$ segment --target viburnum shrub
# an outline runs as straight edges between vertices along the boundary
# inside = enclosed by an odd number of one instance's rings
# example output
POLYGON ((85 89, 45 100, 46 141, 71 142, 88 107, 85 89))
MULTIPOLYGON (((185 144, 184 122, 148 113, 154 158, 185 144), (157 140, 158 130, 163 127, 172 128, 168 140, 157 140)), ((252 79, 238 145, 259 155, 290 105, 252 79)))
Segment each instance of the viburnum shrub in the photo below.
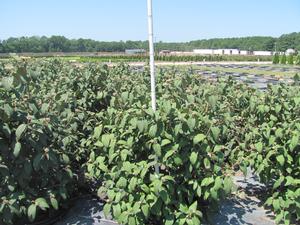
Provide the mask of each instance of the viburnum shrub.
MULTIPOLYGON (((158 102, 158 111, 154 114, 149 107, 149 97, 128 102, 131 92, 122 92, 119 101, 112 101, 107 111, 100 115, 92 137, 88 140, 87 145, 90 149, 90 158, 87 164, 87 177, 103 181, 97 193, 106 203, 104 210, 106 214, 111 213, 118 222, 126 224, 142 224, 146 223, 163 224, 196 224, 204 222, 206 212, 231 190, 232 184, 230 177, 231 166, 238 165, 245 174, 249 166, 254 169, 262 181, 269 187, 265 204, 271 206, 277 215, 276 220, 279 224, 283 221, 287 224, 294 220, 299 221, 299 165, 299 156, 298 151, 299 139, 297 139, 299 114, 297 95, 299 87, 283 86, 270 87, 265 93, 248 88, 229 80, 215 84, 203 83, 200 77, 185 74, 174 69, 159 71, 157 90, 158 102), (273 133, 278 125, 283 126, 290 131, 280 138, 274 139, 273 133), (155 164, 159 165, 160 173, 156 175, 154 169, 155 164), (283 206, 278 206, 278 202, 283 202, 283 206), (288 144, 287 151, 282 151, 288 144), (291 141, 290 135, 294 135, 291 141)), ((140 79, 139 93, 150 92, 140 79)), ((135 93, 136 87, 128 85, 126 89, 135 93)))
POLYGON ((273 208, 276 215, 276 223, 282 223, 289 224, 294 221, 299 221, 300 217, 300 136, 300 86, 291 87, 293 86, 280 85, 282 86, 270 86, 266 93, 260 95, 252 98, 249 107, 244 110, 253 116, 247 118, 245 134, 242 138, 241 148, 236 152, 242 153, 237 156, 240 163, 245 166, 251 166, 259 176, 261 181, 270 187, 265 204, 273 208))
POLYGON ((140 78, 141 86, 126 86, 132 92, 123 92, 117 106, 113 101, 107 111, 98 115, 99 124, 95 128, 93 136, 86 142, 86 146, 90 148, 90 156, 87 166, 87 177, 100 180, 102 184, 98 191, 98 195, 106 202, 104 209, 106 214, 110 213, 121 224, 143 224, 147 223, 164 224, 199 224, 204 221, 208 207, 214 205, 231 192, 232 184, 228 159, 231 149, 236 145, 235 132, 237 131, 239 118, 230 111, 244 104, 244 93, 248 91, 245 86, 237 84, 231 80, 215 85, 207 83, 201 86, 201 79, 196 79, 191 74, 178 76, 176 70, 170 71, 161 71, 158 80, 158 111, 154 113, 149 107, 149 98, 129 102, 129 97, 138 88, 141 94, 149 91, 140 78), (154 167, 158 163, 160 174, 155 174, 154 167), (140 87, 145 87, 141 92, 140 87))
POLYGON ((169 102, 166 102, 166 110, 161 116, 157 113, 153 115, 150 109, 133 109, 120 113, 109 108, 110 115, 105 115, 106 120, 99 126, 95 128, 94 138, 96 147, 91 153, 88 165, 89 176, 98 177, 103 182, 103 186, 99 189, 98 194, 106 199, 105 212, 111 211, 114 217, 121 223, 140 224, 154 220, 160 223, 173 224, 176 220, 181 224, 187 223, 200 224, 203 207, 210 202, 216 202, 231 191, 231 177, 225 177, 224 172, 226 165, 224 161, 226 147, 218 144, 223 137, 225 131, 211 125, 205 116, 182 114, 172 107, 169 102), (160 174, 155 176, 153 166, 158 162, 160 169, 160 174))
POLYGON ((82 164, 85 160, 84 151, 80 146, 81 140, 88 136, 92 130, 89 125, 94 112, 98 112, 105 108, 108 98, 103 85, 109 70, 105 67, 93 67, 82 70, 56 60, 27 62, 20 60, 8 62, 0 78, 0 177, 0 223, 14 223, 16 217, 28 217, 30 221, 35 220, 40 211, 49 211, 56 210, 78 190, 83 174, 80 169, 82 164))

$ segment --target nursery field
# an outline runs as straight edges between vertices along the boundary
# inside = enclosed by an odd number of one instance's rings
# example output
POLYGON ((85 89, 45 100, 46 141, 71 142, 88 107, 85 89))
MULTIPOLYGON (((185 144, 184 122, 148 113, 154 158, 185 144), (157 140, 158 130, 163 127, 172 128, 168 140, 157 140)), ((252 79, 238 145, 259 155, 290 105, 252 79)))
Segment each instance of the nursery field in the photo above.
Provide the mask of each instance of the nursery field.
MULTIPOLYGON (((59 57, 63 60, 67 61, 71 61, 81 63, 92 63, 90 62, 106 63, 113 62, 111 63, 132 62, 143 62, 147 61, 149 57, 148 54, 126 54, 121 52, 101 53, 86 53, 78 52, 70 53, 59 52, 55 53, 18 53, 18 55, 23 57, 42 58, 42 57, 51 58, 59 57)), ((255 56, 251 55, 247 56, 237 55, 184 55, 184 53, 177 55, 161 55, 157 53, 155 56, 155 61, 168 62, 201 62, 205 61, 209 62, 213 61, 217 62, 228 61, 234 61, 241 62, 239 61, 255 62, 259 61, 264 62, 272 62, 272 56, 255 56)), ((0 60, 10 59, 11 55, 10 53, 2 54, 0 53, 0 60)))
POLYGON ((271 76, 275 78, 292 77, 297 73, 300 73, 300 66, 281 65, 267 64, 256 64, 252 65, 248 64, 235 65, 230 63, 226 64, 219 63, 221 64, 203 64, 199 69, 206 71, 218 72, 223 73, 232 74, 236 73, 243 74, 247 74, 260 75, 269 77, 271 76))
MULTIPOLYGON (((266 188, 260 198, 265 207, 273 211, 277 224, 296 224, 300 222, 300 94, 299 77, 294 70, 288 77, 288 82, 276 82, 261 89, 242 79, 232 71, 225 71, 232 68, 161 67, 157 68, 157 112, 152 112, 150 98, 150 75, 147 67, 135 69, 124 64, 111 67, 94 63, 84 63, 80 67, 60 59, 24 59, 16 58, 0 62, 0 224, 23 224, 47 221, 57 222, 62 212, 67 211, 74 199, 89 194, 97 197, 104 205, 104 214, 121 224, 163 224, 194 225, 207 223, 209 215, 227 198, 237 191, 233 181, 234 173, 247 173, 251 168, 266 188), (155 173, 154 164, 159 165, 159 173, 155 173)), ((244 68, 251 77, 253 68, 244 68)))
POLYGON ((203 77, 207 78, 207 79, 216 81, 219 78, 233 77, 235 80, 246 83, 251 86, 258 89, 262 90, 266 90, 269 84, 277 85, 282 83, 289 84, 294 83, 294 78, 300 74, 300 67, 296 66, 270 65, 252 65, 246 64, 242 65, 226 64, 203 64, 191 67, 194 69, 194 73, 197 73, 203 77))

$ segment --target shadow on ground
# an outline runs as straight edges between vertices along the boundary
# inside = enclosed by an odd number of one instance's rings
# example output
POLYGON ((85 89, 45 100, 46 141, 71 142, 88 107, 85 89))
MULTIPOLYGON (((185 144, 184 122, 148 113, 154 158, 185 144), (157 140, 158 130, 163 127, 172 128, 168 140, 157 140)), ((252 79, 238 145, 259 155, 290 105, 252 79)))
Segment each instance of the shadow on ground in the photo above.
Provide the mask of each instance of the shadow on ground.
POLYGON ((56 225, 115 225, 118 224, 110 219, 111 218, 106 219, 104 216, 103 209, 103 203, 98 200, 97 198, 90 197, 88 198, 84 198, 77 200, 73 207, 72 208, 63 219, 55 224, 56 225))
POLYGON ((258 179, 249 169, 246 177, 241 173, 237 173, 234 177, 234 182, 238 189, 238 191, 230 198, 224 201, 221 205, 219 209, 215 214, 211 214, 209 219, 211 224, 216 225, 275 225, 274 214, 269 210, 264 208, 262 202, 256 197, 265 191, 266 187, 258 181, 258 179))

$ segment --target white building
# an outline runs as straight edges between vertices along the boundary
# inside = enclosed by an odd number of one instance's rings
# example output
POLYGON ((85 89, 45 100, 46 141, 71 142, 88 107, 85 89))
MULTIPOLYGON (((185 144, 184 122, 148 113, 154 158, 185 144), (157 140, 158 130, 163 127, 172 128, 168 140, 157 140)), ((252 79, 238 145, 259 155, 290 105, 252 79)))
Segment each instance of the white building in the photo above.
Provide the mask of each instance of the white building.
POLYGON ((224 49, 215 49, 214 52, 215 55, 224 55, 224 49))
POLYGON ((213 55, 214 54, 214 50, 212 49, 194 49, 193 52, 194 54, 205 55, 213 55))
MULTIPOLYGON (((193 52, 193 54, 206 55, 246 55, 265 56, 272 56, 273 54, 273 52, 269 51, 251 51, 235 49, 194 49, 193 52)), ((291 54, 294 54, 295 52, 294 50, 290 49, 291 54)))
POLYGON ((161 50, 159 53, 159 55, 168 55, 172 52, 169 50, 161 50))
POLYGON ((193 52, 194 54, 207 55, 240 55, 240 50, 238 49, 194 49, 193 52))
POLYGON ((223 49, 224 51, 224 55, 239 55, 240 51, 239 49, 223 49))
POLYGON ((146 53, 146 50, 144 49, 127 49, 126 48, 125 53, 131 55, 138 54, 142 54, 146 53))
POLYGON ((286 51, 286 55, 293 55, 297 52, 293 49, 287 49, 286 51))
POLYGON ((231 51, 232 55, 240 55, 240 50, 238 49, 232 49, 231 51))
POLYGON ((178 51, 172 51, 168 54, 170 55, 181 56, 188 56, 196 54, 192 52, 178 51))
POLYGON ((240 53, 240 55, 250 55, 250 52, 246 50, 241 50, 240 53))
POLYGON ((253 51, 253 55, 258 56, 272 56, 273 55, 271 51, 253 51))

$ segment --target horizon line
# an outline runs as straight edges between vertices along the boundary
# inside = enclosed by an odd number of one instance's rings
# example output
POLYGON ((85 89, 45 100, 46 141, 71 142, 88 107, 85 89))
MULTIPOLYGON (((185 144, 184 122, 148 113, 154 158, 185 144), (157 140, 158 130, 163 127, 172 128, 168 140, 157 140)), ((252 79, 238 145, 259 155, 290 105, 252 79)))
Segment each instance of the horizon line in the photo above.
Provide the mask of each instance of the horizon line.
MULTIPOLYGON (((132 39, 122 40, 123 39, 115 40, 103 40, 90 38, 82 37, 77 37, 77 38, 65 36, 66 35, 57 34, 53 34, 51 35, 32 35, 16 36, 12 36, 2 39, 0 36, 0 41, 4 41, 9 39, 12 38, 16 38, 18 39, 23 38, 27 38, 36 37, 41 38, 43 37, 50 38, 54 36, 56 36, 65 37, 66 39, 73 40, 80 40, 78 39, 91 40, 101 42, 126 42, 130 41, 137 42, 142 41, 140 42, 145 42, 149 41, 145 38, 145 40, 136 40, 132 39)), ((285 33, 278 36, 264 35, 241 36, 221 37, 206 38, 192 39, 188 41, 172 41, 160 40, 156 40, 155 43, 163 42, 164 43, 184 43, 196 41, 201 41, 217 39, 226 39, 245 38, 263 37, 266 38, 272 38, 276 39, 279 38, 284 35, 287 35, 295 33, 300 33, 300 31, 293 31, 295 32, 285 33)))

